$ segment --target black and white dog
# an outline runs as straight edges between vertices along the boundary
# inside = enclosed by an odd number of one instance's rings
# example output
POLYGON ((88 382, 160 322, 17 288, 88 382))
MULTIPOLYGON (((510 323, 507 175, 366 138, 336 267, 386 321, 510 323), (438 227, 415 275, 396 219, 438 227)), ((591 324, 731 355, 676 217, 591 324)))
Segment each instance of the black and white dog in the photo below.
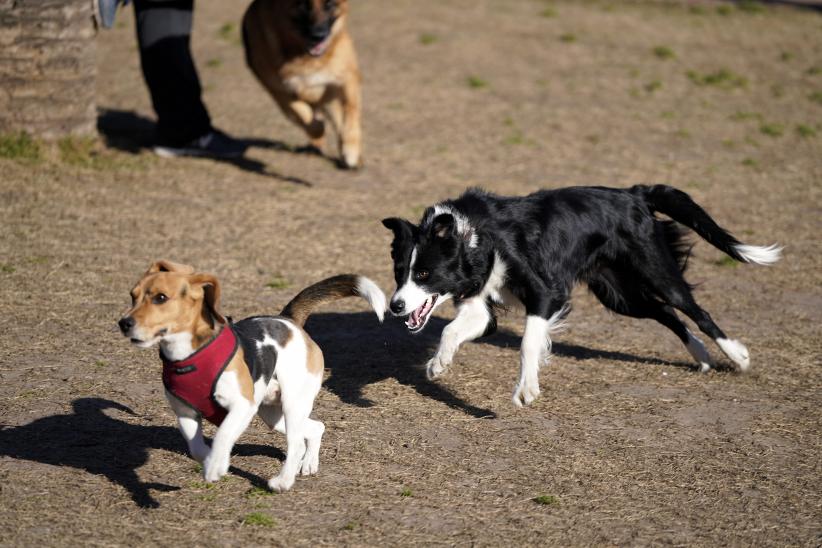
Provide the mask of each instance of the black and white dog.
POLYGON ((557 330, 567 313, 573 284, 583 281, 608 309, 632 317, 653 319, 673 330, 705 372, 713 363, 703 343, 688 330, 673 309, 683 311, 742 370, 749 369, 749 352, 743 344, 727 337, 704 310, 697 305, 683 274, 690 251, 683 229, 673 221, 657 219, 656 211, 691 229, 732 258, 742 262, 768 265, 778 261, 782 248, 744 245, 722 228, 685 193, 669 186, 637 186, 627 189, 580 187, 541 191, 524 197, 502 197, 474 188, 457 198, 427 208, 418 227, 403 218, 385 218, 382 223, 394 233, 391 253, 397 287, 389 306, 394 315, 409 316, 405 324, 413 334, 422 331, 435 308, 452 298, 457 308, 456 318, 444 328, 437 353, 427 364, 428 378, 436 378, 446 370, 460 344, 496 330, 495 308, 518 303, 525 307, 526 321, 522 342, 520 376, 513 395, 514 405, 530 404, 539 394, 538 368, 549 357, 551 332, 557 330))

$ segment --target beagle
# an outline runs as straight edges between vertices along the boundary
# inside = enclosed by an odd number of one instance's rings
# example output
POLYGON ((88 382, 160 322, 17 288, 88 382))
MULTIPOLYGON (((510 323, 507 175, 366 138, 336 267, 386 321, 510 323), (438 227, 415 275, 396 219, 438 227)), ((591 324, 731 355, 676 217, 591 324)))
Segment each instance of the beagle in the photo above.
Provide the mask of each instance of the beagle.
POLYGON ((324 360, 320 348, 303 329, 305 321, 314 310, 323 304, 349 296, 363 296, 382 322, 385 306, 385 295, 369 278, 348 274, 332 277, 305 288, 283 310, 279 316, 255 316, 233 323, 219 312, 220 286, 214 275, 195 272, 192 267, 167 261, 156 261, 131 290, 132 305, 118 322, 123 335, 141 349, 159 344, 165 392, 193 458, 202 464, 205 481, 216 482, 228 472, 231 449, 256 413, 271 428, 285 434, 287 442, 286 459, 279 473, 268 482, 269 489, 282 493, 293 486, 296 474, 307 475, 318 472, 321 439, 325 428, 322 422, 309 418, 323 379, 324 360), (219 426, 210 449, 203 439, 202 418, 219 426))

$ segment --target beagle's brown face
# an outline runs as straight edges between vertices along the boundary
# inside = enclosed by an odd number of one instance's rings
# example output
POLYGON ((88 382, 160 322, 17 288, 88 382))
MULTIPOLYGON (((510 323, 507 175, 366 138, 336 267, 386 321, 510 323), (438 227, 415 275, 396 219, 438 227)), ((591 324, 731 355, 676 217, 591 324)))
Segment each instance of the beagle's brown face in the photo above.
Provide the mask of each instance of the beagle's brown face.
POLYGON ((165 340, 188 333, 194 336, 201 322, 210 324, 213 329, 215 322, 225 322, 216 310, 219 297, 219 286, 216 278, 208 274, 195 274, 192 267, 163 261, 153 264, 131 291, 132 305, 118 322, 121 332, 139 347, 146 348, 165 340))

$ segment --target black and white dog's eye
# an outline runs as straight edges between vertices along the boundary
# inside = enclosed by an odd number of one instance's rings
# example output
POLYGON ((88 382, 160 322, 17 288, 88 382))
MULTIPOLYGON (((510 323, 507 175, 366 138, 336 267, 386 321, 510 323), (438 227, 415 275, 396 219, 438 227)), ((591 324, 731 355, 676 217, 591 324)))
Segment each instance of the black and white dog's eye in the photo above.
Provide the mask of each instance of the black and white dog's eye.
POLYGON ((416 272, 415 272, 414 276, 416 281, 422 281, 426 280, 429 276, 429 272, 426 270, 420 270, 416 272))
POLYGON ((159 293, 152 298, 152 303, 155 304, 161 304, 165 303, 168 299, 168 298, 165 294, 159 293))

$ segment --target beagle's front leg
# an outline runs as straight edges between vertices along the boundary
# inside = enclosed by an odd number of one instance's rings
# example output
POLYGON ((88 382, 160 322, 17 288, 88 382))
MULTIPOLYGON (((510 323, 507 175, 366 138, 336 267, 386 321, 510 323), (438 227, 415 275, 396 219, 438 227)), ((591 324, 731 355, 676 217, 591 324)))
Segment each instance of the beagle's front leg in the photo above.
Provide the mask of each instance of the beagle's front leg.
POLYGON ((166 390, 165 395, 171 406, 173 411, 177 417, 178 427, 187 444, 191 456, 197 461, 202 464, 209 455, 210 449, 204 440, 201 420, 199 416, 195 411, 175 397, 166 390))
POLYGON ((256 412, 256 407, 243 398, 239 398, 228 407, 228 413, 214 436, 211 451, 203 463, 203 471, 204 479, 208 482, 215 482, 220 480, 228 471, 230 463, 230 453, 239 436, 245 431, 256 412))
POLYGON ((245 363, 242 359, 242 353, 238 352, 237 357, 227 367, 218 380, 214 392, 214 397, 218 404, 227 410, 227 414, 217 431, 212 442, 211 452, 203 463, 203 468, 204 477, 207 482, 216 482, 227 473, 229 468, 231 450, 239 437, 245 430, 256 413, 260 402, 255 400, 252 381, 245 363))

